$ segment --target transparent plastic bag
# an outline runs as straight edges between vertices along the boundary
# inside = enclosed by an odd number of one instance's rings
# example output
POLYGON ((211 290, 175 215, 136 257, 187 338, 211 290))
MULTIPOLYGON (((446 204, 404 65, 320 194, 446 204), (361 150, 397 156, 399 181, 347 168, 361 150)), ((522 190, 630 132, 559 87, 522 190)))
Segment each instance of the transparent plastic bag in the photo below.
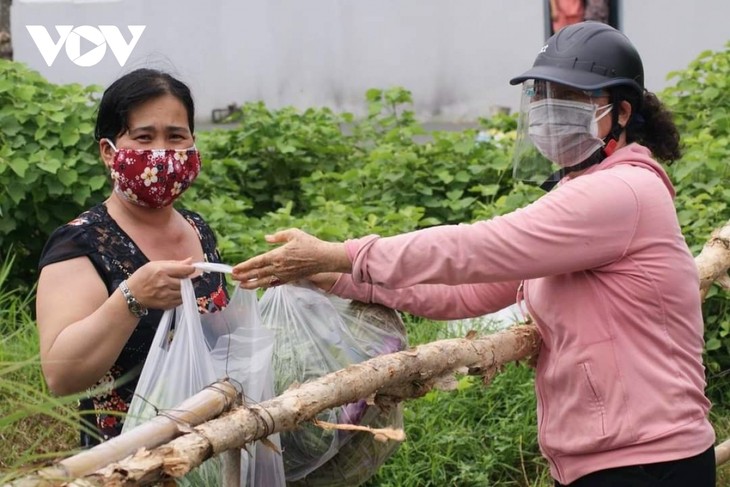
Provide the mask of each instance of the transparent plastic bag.
MULTIPOLYGON (((397 312, 378 305, 368 305, 328 295, 305 283, 269 288, 261 298, 260 303, 264 326, 274 331, 276 336, 273 358, 275 394, 280 394, 293 384, 305 382, 379 355, 404 349, 407 345, 405 329, 397 312)), ((283 459, 288 485, 306 485, 349 486, 358 485, 374 474, 380 466, 397 448, 397 442, 382 443, 374 441, 370 433, 360 432, 323 430, 311 424, 303 424, 298 430, 282 433, 280 438, 284 451, 283 459)), ((346 423, 377 427, 402 427, 402 408, 395 407, 388 411, 381 411, 375 406, 369 406, 362 400, 320 413, 317 419, 333 423, 346 423)))
MULTIPOLYGON (((261 325, 261 318, 255 292, 236 288, 226 308, 220 312, 199 315, 192 282, 184 278, 181 282, 182 304, 175 309, 167 311, 163 314, 143 369, 123 427, 123 433, 152 418, 161 410, 173 408, 219 379, 227 377, 243 388, 245 401, 259 402, 273 397, 273 373, 271 369, 274 335, 261 325)), ((241 450, 241 485, 263 487, 285 485, 282 456, 258 442, 241 450)), ((221 485, 221 472, 220 459, 216 457, 204 463, 180 481, 178 485, 221 485)), ((268 439, 278 446, 278 435, 272 435, 268 439)))

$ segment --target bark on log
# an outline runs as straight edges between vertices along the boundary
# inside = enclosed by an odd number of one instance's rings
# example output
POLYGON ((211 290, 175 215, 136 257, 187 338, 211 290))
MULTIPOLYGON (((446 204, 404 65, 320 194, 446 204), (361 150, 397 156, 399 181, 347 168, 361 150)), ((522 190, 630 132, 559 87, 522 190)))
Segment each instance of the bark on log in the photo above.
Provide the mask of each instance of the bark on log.
MULTIPOLYGON (((406 351, 380 356, 289 389, 278 397, 253 406, 237 408, 219 418, 193 428, 189 433, 153 450, 142 449, 132 456, 67 485, 149 485, 166 477, 181 477, 213 455, 234 448, 238 448, 275 432, 295 430, 301 422, 313 420, 320 411, 359 400, 374 395, 376 404, 388 404, 388 398, 376 396, 383 387, 394 391, 401 384, 418 383, 416 391, 423 395, 429 388, 423 384, 433 383, 451 371, 467 367, 487 371, 506 363, 527 358, 538 348, 539 337, 534 326, 517 326, 503 332, 476 339, 463 338, 438 341, 406 351)), ((36 476, 33 483, 26 482, 12 484, 16 486, 37 486, 60 485, 74 477, 40 478, 36 476)))
POLYGON ((719 466, 726 463, 730 460, 730 439, 723 442, 715 447, 715 451, 716 465, 719 466))
POLYGON ((185 401, 173 410, 167 411, 129 432, 107 441, 93 448, 66 459, 51 467, 46 468, 32 476, 21 479, 10 484, 17 487, 61 485, 63 480, 74 479, 88 475, 108 465, 112 457, 115 461, 126 457, 140 450, 146 451, 168 442, 172 439, 190 431, 192 427, 218 416, 237 402, 238 391, 231 383, 223 381, 208 387, 185 401))
POLYGON ((10 23, 10 9, 12 2, 11 0, 0 0, 0 59, 13 60, 13 52, 10 23))
POLYGON ((722 288, 730 290, 730 277, 727 272, 730 267, 730 220, 722 227, 717 229, 712 233, 711 237, 705 245, 700 253, 695 259, 698 269, 700 277, 700 290, 703 300, 711 286, 715 280, 722 288))

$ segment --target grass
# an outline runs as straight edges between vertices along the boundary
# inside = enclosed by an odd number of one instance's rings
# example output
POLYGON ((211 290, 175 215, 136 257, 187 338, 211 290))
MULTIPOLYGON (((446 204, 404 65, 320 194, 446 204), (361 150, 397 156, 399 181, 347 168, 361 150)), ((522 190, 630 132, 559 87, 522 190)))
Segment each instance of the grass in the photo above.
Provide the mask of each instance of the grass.
POLYGON ((51 459, 67 455, 78 443, 76 436, 77 420, 74 398, 56 398, 49 394, 42 377, 39 361, 37 332, 32 315, 34 290, 15 289, 9 290, 4 287, 14 258, 9 258, 0 268, 0 484, 51 459))
MULTIPOLYGON (((537 487, 552 485, 547 466, 539 452, 536 435, 535 397, 533 387, 534 371, 523 365, 510 365, 485 388, 478 377, 461 377, 455 391, 432 391, 422 398, 407 402, 404 411, 406 440, 389 460, 366 485, 372 487, 446 486, 473 487, 487 485, 537 487)), ((411 346, 453 336, 463 336, 461 328, 424 320, 412 319, 407 322, 411 346)))

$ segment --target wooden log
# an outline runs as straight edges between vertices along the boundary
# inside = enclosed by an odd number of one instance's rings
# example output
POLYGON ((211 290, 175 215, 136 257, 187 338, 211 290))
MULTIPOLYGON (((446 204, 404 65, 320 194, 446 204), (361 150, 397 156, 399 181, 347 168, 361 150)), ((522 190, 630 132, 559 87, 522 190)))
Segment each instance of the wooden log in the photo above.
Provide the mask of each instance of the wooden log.
MULTIPOLYGON (((115 464, 110 465, 83 480, 94 485, 149 485, 163 478, 182 476, 215 454, 234 448, 239 448, 255 440, 263 438, 274 432, 295 430, 301 422, 313 420, 322 410, 356 401, 364 397, 375 396, 376 405, 382 402, 376 393, 381 389, 397 389, 399 384, 417 383, 424 384, 444 376, 450 371, 471 367, 489 370, 512 361, 524 359, 536 350, 540 339, 534 326, 516 326, 502 332, 475 339, 466 338, 443 340, 420 346, 411 350, 380 356, 289 389, 277 398, 247 407, 239 407, 217 419, 194 428, 191 432, 151 451, 144 450, 115 464)), ((417 387, 418 394, 426 393, 427 387, 417 387)))
POLYGON ((700 290, 703 300, 714 281, 724 288, 730 290, 730 276, 728 276, 728 270, 730 267, 730 220, 724 226, 715 230, 708 241, 695 259, 698 269, 700 277, 700 290))
POLYGON ((222 487, 240 487, 241 465, 241 449, 234 448, 221 454, 222 472, 222 487))
POLYGON ((730 440, 729 438, 715 447, 715 451, 716 465, 719 466, 726 463, 730 460, 730 440))
POLYGON ((237 402, 238 391, 230 382, 222 381, 208 387, 185 401, 173 410, 165 411, 151 420, 124 434, 102 443, 90 449, 68 458, 31 476, 15 481, 11 485, 16 487, 58 485, 68 480, 86 476, 114 462, 124 458, 140 450, 144 452, 168 442, 172 439, 190 431, 192 427, 218 416, 237 402))

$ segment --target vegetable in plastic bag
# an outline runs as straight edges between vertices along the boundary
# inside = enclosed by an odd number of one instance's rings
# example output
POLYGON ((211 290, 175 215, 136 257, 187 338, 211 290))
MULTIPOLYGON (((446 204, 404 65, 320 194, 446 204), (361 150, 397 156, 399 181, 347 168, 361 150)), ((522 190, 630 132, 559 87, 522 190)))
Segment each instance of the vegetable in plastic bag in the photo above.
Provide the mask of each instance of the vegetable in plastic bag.
MULTIPOLYGON (((382 354, 403 350, 407 346, 405 328, 397 313, 385 307, 355 302, 324 294, 308 284, 279 286, 266 290, 260 301, 263 324, 275 332, 276 338, 273 358, 275 394, 279 395, 292 385, 308 381, 382 354)), ((395 442, 373 442, 371 433, 361 432, 324 430, 308 423, 295 431, 281 433, 281 440, 284 451, 284 467, 289 485, 305 485, 352 486, 363 482, 373 474, 398 446, 395 442)), ((363 400, 320 413, 317 417, 321 421, 379 427, 402 425, 402 409, 398 406, 389 411, 382 411, 363 400)))

